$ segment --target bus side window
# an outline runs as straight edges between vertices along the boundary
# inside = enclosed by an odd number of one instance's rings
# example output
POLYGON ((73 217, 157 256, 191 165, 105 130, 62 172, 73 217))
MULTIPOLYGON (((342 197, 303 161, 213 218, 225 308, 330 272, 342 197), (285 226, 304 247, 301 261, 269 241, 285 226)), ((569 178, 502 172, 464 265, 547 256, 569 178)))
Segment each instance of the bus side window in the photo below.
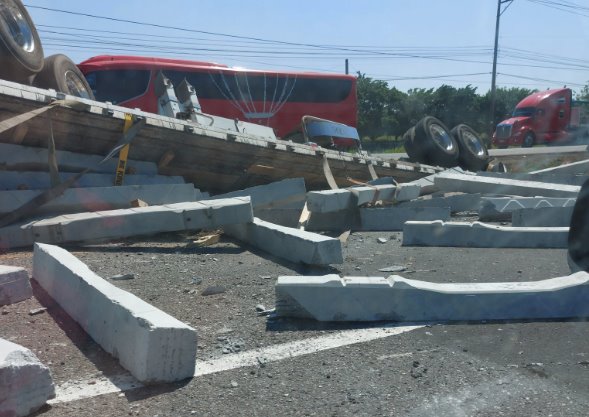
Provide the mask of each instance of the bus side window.
POLYGON ((97 71, 86 74, 86 77, 98 101, 109 101, 115 104, 121 103, 142 95, 147 91, 150 77, 150 70, 104 70, 102 71, 97 71))

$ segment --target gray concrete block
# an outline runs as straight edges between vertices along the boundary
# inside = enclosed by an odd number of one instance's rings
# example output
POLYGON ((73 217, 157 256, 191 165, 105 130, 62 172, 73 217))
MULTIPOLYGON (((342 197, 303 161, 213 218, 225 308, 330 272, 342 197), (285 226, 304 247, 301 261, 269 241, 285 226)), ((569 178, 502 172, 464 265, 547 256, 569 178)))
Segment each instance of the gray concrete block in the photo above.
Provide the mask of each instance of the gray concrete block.
POLYGON ((341 242, 337 239, 302 230, 272 224, 255 218, 253 223, 225 226, 224 230, 226 234, 261 249, 270 254, 291 262, 318 265, 341 264, 343 260, 341 242))
POLYGON ((589 159, 585 160, 579 161, 567 164, 563 164, 559 166, 548 168, 531 172, 531 174, 556 174, 579 175, 589 175, 589 159))
POLYGON ((0 338, 0 416, 13 417, 27 416, 40 408, 50 399, 55 398, 55 390, 51 374, 48 368, 40 362, 36 356, 28 349, 16 344, 0 338))
POLYGON ((482 197, 479 211, 479 217, 481 221, 504 220, 511 220, 513 211, 523 209, 530 209, 548 207, 573 207, 577 198, 556 198, 534 197, 482 197))
POLYGON ((291 178, 264 185, 256 186, 224 194, 213 196, 214 199, 223 198, 241 197, 248 196, 251 198, 251 203, 254 210, 280 207, 281 208, 297 208, 300 210, 304 206, 306 194, 305 182, 303 178, 291 178))
POLYGON ((582 185, 589 177, 585 175, 570 175, 564 174, 542 173, 537 174, 525 173, 509 173, 487 172, 478 172, 477 176, 519 180, 552 183, 570 185, 582 185))
POLYGON ((329 213, 348 209, 354 207, 357 201, 355 195, 346 189, 339 189, 335 190, 311 191, 307 193, 307 207, 310 212, 315 213, 329 213))
MULTIPOLYGON (((201 196, 200 191, 194 188, 193 184, 169 184, 144 185, 80 188, 68 189, 60 196, 37 209, 38 214, 48 214, 69 213, 130 208, 132 200, 140 199, 151 205, 169 204, 199 200, 201 196)), ((9 191, 0 191, 0 215, 14 211, 43 192, 36 190, 13 190, 9 191)))
POLYGON ((63 215, 52 218, 29 222, 22 225, 13 225, 0 229, 0 247, 11 248, 31 245, 35 242, 58 244, 59 243, 114 239, 165 232, 206 229, 221 227, 226 225, 251 222, 253 218, 249 197, 235 197, 237 198, 171 204, 166 205, 63 215))
POLYGON ((413 220, 446 220, 450 218, 450 209, 447 207, 379 207, 377 208, 360 208, 360 230, 367 231, 396 231, 403 230, 403 226, 406 221, 413 220))
POLYGON ((555 319, 589 317, 589 273, 579 272, 572 275, 532 282, 472 283, 435 283, 406 279, 399 276, 381 277, 347 277, 341 278, 337 275, 315 276, 280 276, 276 284, 276 312, 278 316, 285 317, 311 318, 321 321, 375 321, 388 320, 408 322, 555 319))
MULTIPOLYGON (((0 190, 45 190, 51 188, 49 174, 46 172, 14 171, 0 171, 0 190)), ((181 184, 185 183, 184 178, 177 176, 149 175, 135 175, 127 174, 124 178, 124 186, 132 185, 177 184, 181 184)), ((88 173, 81 177, 71 188, 88 187, 109 187, 113 186, 115 175, 114 170, 111 174, 97 173, 88 173)), ((59 174, 61 181, 64 181, 77 174, 64 172, 59 174)))
POLYGON ((478 222, 470 223, 463 222, 423 221, 407 221, 403 229, 403 246, 439 246, 462 247, 497 248, 567 248, 568 227, 512 227, 492 225, 478 222))
POLYGON ((517 227, 569 227, 571 223, 571 219, 573 210, 573 206, 567 207, 552 207, 530 208, 519 209, 512 212, 512 226, 517 227))
POLYGON ((394 202, 408 201, 419 197, 421 186, 416 184, 400 184, 398 185, 387 184, 383 185, 367 186, 361 186, 344 189, 317 191, 312 191, 307 193, 307 206, 309 211, 313 213, 326 213, 350 209, 377 201, 394 202))
MULTIPOLYGON (((435 192, 439 191, 434 183, 434 179, 437 174, 433 174, 413 181, 404 183, 404 184, 409 185, 418 185, 420 188, 420 195, 424 195, 431 194, 435 192)), ((474 175, 474 174, 463 170, 459 167, 455 167, 443 171, 440 173, 457 173, 469 175, 474 175)))
POLYGON ((33 277, 64 310, 107 352, 118 358, 121 365, 140 381, 149 383, 177 381, 194 376, 197 342, 197 335, 195 330, 132 294, 116 287, 94 273, 82 262, 66 250, 53 245, 35 244, 33 261, 33 277))
POLYGON ((500 178, 492 178, 459 174, 437 174, 434 179, 435 184, 438 189, 447 192, 481 193, 486 194, 497 194, 527 196, 560 197, 576 197, 581 187, 568 185, 506 179, 500 178))
POLYGON ((306 225, 305 229, 309 231, 330 231, 339 232, 347 230, 360 230, 361 228, 359 208, 356 208, 326 213, 312 213, 306 225))
POLYGON ((432 197, 426 196, 426 197, 410 201, 399 203, 397 207, 409 208, 428 207, 448 207, 452 213, 463 212, 469 212, 478 211, 481 203, 482 194, 457 194, 453 195, 449 195, 440 197, 432 197))
MULTIPOLYGON (((0 143, 0 165, 6 165, 9 169, 20 168, 21 166, 40 165, 46 165, 48 161, 48 152, 46 148, 38 148, 12 144, 0 143)), ((94 172, 98 172, 111 174, 115 172, 118 164, 118 160, 113 159, 98 166, 96 166, 103 159, 105 155, 93 155, 76 153, 65 151, 56 151, 56 159, 61 171, 68 171, 77 172, 96 165, 94 172)), ((127 165, 127 170, 132 170, 135 174, 150 175, 157 175, 157 164, 150 162, 132 160, 128 160, 127 165)))
POLYGON ((32 297, 32 290, 29 279, 28 272, 23 268, 10 266, 0 265, 0 306, 16 303, 32 297))
MULTIPOLYGON (((297 228, 299 220, 301 213, 301 209, 291 208, 274 208, 270 209, 254 209, 254 213, 255 217, 265 221, 279 225, 293 228, 297 228)), ((308 227, 305 227, 306 230, 309 230, 308 227)))

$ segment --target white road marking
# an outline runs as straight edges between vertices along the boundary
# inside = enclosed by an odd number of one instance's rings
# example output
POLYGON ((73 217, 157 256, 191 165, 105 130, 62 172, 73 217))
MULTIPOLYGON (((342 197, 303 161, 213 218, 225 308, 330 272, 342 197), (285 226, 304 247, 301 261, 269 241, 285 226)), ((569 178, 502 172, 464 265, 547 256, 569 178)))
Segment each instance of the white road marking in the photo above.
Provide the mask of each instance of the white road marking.
MULTIPOLYGON (((194 377, 222 372, 243 367, 256 366, 262 363, 269 363, 336 348, 375 340, 398 335, 424 326, 386 326, 382 327, 348 330, 322 336, 259 348, 232 355, 224 356, 218 359, 207 361, 197 361, 194 377)), ((90 378, 82 380, 66 382, 56 387, 56 398, 47 402, 51 404, 63 403, 112 393, 116 393, 143 387, 143 385, 130 375, 121 375, 117 376, 90 378)))

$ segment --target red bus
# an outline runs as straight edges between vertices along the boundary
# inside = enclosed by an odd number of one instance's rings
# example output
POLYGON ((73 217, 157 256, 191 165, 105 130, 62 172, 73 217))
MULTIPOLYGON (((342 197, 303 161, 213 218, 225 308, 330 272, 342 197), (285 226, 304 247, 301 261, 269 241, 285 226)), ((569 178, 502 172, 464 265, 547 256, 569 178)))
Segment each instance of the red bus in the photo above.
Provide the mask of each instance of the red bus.
POLYGON ((139 108, 148 112, 157 113, 157 99, 154 86, 155 77, 160 70, 176 85, 185 79, 194 87, 203 112, 228 118, 237 119, 272 127, 278 137, 287 138, 300 132, 301 119, 305 114, 353 126, 357 126, 356 77, 351 75, 302 72, 290 72, 268 71, 233 68, 217 63, 158 58, 126 56, 97 56, 80 63, 79 67, 86 77, 95 95, 96 99, 131 108, 139 108))

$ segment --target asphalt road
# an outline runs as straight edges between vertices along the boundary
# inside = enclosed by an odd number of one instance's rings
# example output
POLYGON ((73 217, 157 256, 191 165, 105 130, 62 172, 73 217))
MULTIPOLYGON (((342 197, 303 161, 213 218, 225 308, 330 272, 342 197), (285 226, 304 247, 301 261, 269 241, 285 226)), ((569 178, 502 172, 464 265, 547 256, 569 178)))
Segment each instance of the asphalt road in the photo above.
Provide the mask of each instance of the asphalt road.
MULTIPOLYGON (((393 265, 405 266, 404 277, 439 282, 527 281, 569 274, 564 250, 527 249, 423 248, 402 247, 400 233, 388 232, 352 233, 344 249, 345 263, 334 268, 310 268, 286 263, 226 238, 210 248, 186 249, 187 237, 177 234, 70 249, 102 277, 134 272, 134 280, 112 282, 195 327, 199 334, 197 370, 202 374, 181 383, 135 388, 129 375, 36 287, 37 298, 0 309, 0 336, 32 349, 51 369, 59 391, 57 401, 36 415, 47 417, 62 416, 229 416, 324 415, 467 416, 582 416, 589 410, 589 324, 583 321, 464 323, 439 324, 433 323, 320 324, 310 321, 270 319, 256 316, 255 306, 260 303, 271 309, 274 303, 274 282, 279 275, 336 273, 361 276, 387 275, 377 269, 393 265), (225 293, 203 297, 203 289, 213 285, 225 287, 225 293), (45 314, 29 317, 28 310, 42 306, 49 307, 45 314), (63 388, 75 388, 73 399, 65 396, 63 388), (252 352, 253 363, 243 359, 252 352), (387 243, 378 243, 379 236, 387 239, 387 243)), ((31 266, 31 253, 25 251, 0 254, 0 264, 31 266)))

